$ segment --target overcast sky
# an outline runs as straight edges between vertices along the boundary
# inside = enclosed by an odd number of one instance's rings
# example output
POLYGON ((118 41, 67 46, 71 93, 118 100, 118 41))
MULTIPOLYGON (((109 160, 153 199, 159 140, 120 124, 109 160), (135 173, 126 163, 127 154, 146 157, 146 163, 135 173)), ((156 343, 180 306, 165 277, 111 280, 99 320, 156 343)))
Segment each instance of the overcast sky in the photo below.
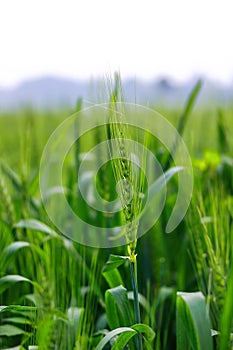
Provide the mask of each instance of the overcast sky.
POLYGON ((0 86, 10 86, 18 83, 23 80, 44 75, 54 75, 76 79, 103 75, 117 69, 121 71, 123 77, 134 77, 150 79, 162 76, 170 76, 175 79, 182 81, 196 74, 203 75, 226 82, 233 82, 233 0, 214 1, 202 0, 191 1, 187 0, 120 0, 116 1, 106 0, 8 0, 0 0, 0 86))

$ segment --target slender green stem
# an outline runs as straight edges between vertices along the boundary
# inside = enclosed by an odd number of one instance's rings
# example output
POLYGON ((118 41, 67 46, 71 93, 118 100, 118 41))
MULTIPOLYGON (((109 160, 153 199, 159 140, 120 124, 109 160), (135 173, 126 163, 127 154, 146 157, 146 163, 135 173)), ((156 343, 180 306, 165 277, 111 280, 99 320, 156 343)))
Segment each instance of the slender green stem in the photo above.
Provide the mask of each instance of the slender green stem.
MULTIPOLYGON (((138 292, 137 277, 137 268, 136 255, 135 257, 135 261, 130 260, 130 267, 132 283, 132 286, 134 298, 134 313, 135 323, 141 323, 140 311, 139 304, 138 292)), ((143 349, 142 344, 142 338, 141 334, 138 334, 137 337, 137 350, 141 350, 143 349)))

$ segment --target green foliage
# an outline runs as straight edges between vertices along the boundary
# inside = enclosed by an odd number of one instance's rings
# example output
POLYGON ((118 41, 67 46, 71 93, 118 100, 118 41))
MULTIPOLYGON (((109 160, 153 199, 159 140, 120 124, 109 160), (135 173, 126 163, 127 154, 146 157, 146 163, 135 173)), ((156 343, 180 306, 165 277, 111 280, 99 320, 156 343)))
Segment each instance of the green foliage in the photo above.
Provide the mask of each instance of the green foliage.
POLYGON ((112 340, 114 340, 113 345, 111 348, 114 350, 123 350, 130 340, 132 338, 139 333, 142 333, 144 336, 144 342, 145 340, 144 347, 146 349, 151 350, 153 349, 150 344, 150 342, 154 340, 155 334, 151 328, 146 325, 142 324, 136 324, 130 327, 121 327, 117 328, 112 331, 108 332, 104 338, 101 341, 96 348, 96 350, 102 350, 105 346, 106 344, 112 340))
MULTIPOLYGON (((96 350, 100 350, 103 349, 106 344, 113 338, 120 334, 122 334, 125 332, 127 332, 126 339, 126 345, 129 340, 130 340, 132 336, 136 334, 137 332, 132 329, 128 327, 119 327, 121 328, 117 328, 112 331, 108 333, 107 334, 101 341, 96 348, 96 350)), ((121 344, 121 339, 120 342, 121 344)), ((124 344, 124 340, 123 343, 124 344)), ((122 346, 124 347, 124 345, 122 346)))
POLYGON ((178 292, 177 295, 176 315, 177 345, 177 350, 188 349, 196 350, 213 349, 213 343, 211 335, 211 327, 204 296, 201 292, 190 293, 186 293, 178 292))
POLYGON ((127 294, 127 290, 122 286, 118 286, 118 287, 113 288, 106 291, 105 296, 106 311, 108 323, 109 326, 112 330, 118 327, 123 326, 129 326, 133 323, 132 312, 128 298, 127 294))
POLYGON ((1 257, 0 266, 0 270, 1 272, 6 270, 6 269, 14 258, 16 254, 17 253, 23 249, 30 246, 29 242, 16 241, 7 246, 3 251, 1 257))
POLYGON ((233 317, 232 319, 233 311, 233 297, 232 299, 233 291, 233 264, 231 261, 231 266, 227 280, 227 285, 225 301, 222 314, 221 313, 220 322, 220 329, 219 338, 220 336, 219 345, 219 350, 232 349, 233 341, 232 331, 233 325, 233 317))
POLYGON ((108 284, 111 289, 120 285, 123 285, 123 281, 119 272, 117 268, 125 263, 129 258, 125 256, 119 256, 111 254, 108 260, 104 266, 102 272, 103 277, 104 277, 108 284))
POLYGON ((28 279, 22 276, 18 275, 7 275, 5 276, 0 278, 0 294, 4 292, 7 289, 11 287, 15 284, 19 282, 27 282, 31 283, 32 282, 28 279))
POLYGON ((128 256, 124 256, 116 255, 111 254, 108 260, 104 266, 102 273, 105 273, 117 268, 123 264, 125 263, 125 261, 129 260, 129 258, 128 256))
MULTIPOLYGON (((200 91, 203 84, 202 80, 198 80, 187 99, 184 109, 179 119, 177 127, 177 130, 180 135, 183 136, 184 130, 189 118, 190 118, 191 112, 193 108, 200 91)), ((165 163, 164 168, 167 169, 170 167, 172 160, 171 155, 168 155, 167 159, 165 163)), ((171 154, 175 154, 177 147, 178 144, 176 139, 175 138, 173 145, 171 154)))
POLYGON ((230 196, 226 196, 224 189, 219 186, 211 189, 208 196, 204 197, 202 193, 198 194, 199 210, 193 209, 189 216, 190 224, 192 228, 189 233, 192 246, 192 257, 200 290, 207 296, 213 328, 219 330, 221 317, 227 295, 227 287, 226 283, 229 272, 233 250, 232 231, 232 225, 231 221, 232 213, 232 204, 230 196))
POLYGON ((228 138, 227 129, 224 118, 224 113, 222 109, 218 109, 218 112, 217 127, 219 151, 222 153, 228 153, 229 147, 228 138))
POLYGON ((0 326, 0 336, 10 337, 14 337, 15 336, 24 334, 25 332, 21 329, 13 325, 7 325, 9 324, 0 326))
MULTIPOLYGON (((171 235, 164 235, 164 228, 176 200, 177 183, 176 174, 183 169, 171 167, 172 162, 159 142, 148 133, 145 138, 139 131, 138 140, 147 145, 167 171, 149 189, 150 197, 142 196, 143 179, 136 178, 142 207, 147 199, 153 199, 169 182, 166 205, 160 219, 148 234, 138 240, 137 247, 138 290, 137 295, 141 313, 140 325, 134 319, 135 292, 132 288, 129 272, 130 261, 125 247, 98 250, 81 246, 64 237, 50 222, 41 203, 39 189, 39 165, 42 152, 50 134, 69 112, 40 112, 28 109, 0 115, 1 142, 0 191, 0 348, 16 350, 49 349, 83 350, 102 349, 137 349, 137 340, 140 333, 144 349, 167 350, 178 349, 230 350, 232 346, 233 325, 232 320, 233 307, 232 302, 233 210, 233 137, 232 108, 228 106, 220 107, 216 112, 210 107, 200 109, 197 98, 203 82, 199 81, 192 90, 182 110, 167 108, 164 113, 182 135, 188 146, 194 167, 195 182, 192 205, 186 218, 171 235), (177 290, 186 291, 176 295, 177 290), (203 292, 193 293, 194 289, 203 292)), ((111 137, 110 131, 97 129, 92 133, 88 133, 78 140, 67 157, 63 177, 67 200, 85 221, 99 225, 111 227, 122 223, 122 215, 101 215, 86 206, 77 190, 77 174, 82 157, 93 145, 111 137)), ((104 200, 113 200, 117 194, 113 188, 116 183, 110 163, 100 169, 96 180, 98 191, 104 200)), ((112 95, 112 105, 122 97, 118 86, 112 95)), ((86 192, 90 191, 86 174, 81 180, 86 192)), ((119 130, 134 136, 135 130, 125 130, 123 120, 119 130)), ((78 100, 76 110, 81 111, 82 101, 78 100)), ((61 191, 61 187, 51 190, 48 195, 61 191)), ((174 153, 177 146, 174 139, 174 153)), ((152 205, 150 216, 154 209, 152 205)))

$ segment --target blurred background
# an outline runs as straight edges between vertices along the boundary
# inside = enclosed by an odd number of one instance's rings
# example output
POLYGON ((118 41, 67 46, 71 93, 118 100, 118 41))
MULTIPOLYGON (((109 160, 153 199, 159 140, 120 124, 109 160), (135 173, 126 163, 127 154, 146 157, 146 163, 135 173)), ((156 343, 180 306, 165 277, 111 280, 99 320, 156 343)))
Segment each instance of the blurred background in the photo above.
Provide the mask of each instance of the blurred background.
POLYGON ((121 72, 124 83, 126 99, 140 103, 173 104, 182 104, 197 78, 203 78, 205 82, 200 99, 200 103, 229 103, 233 95, 233 49, 231 44, 233 28, 231 17, 232 4, 229 0, 219 1, 157 1, 149 0, 141 1, 121 0, 117 2, 102 0, 98 1, 83 0, 53 1, 7 0, 0 3, 0 40, 1 44, 0 67, 0 111, 30 105, 37 109, 46 108, 74 107, 78 97, 94 102, 101 99, 100 84, 105 75, 116 70, 121 72))

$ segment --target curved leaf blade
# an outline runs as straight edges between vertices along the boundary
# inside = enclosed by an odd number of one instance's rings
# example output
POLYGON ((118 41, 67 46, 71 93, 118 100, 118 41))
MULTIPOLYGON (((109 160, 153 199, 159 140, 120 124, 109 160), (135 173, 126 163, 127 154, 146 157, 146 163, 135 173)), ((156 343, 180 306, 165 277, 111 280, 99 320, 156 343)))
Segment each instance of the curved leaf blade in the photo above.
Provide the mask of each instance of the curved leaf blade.
POLYGON ((127 291, 123 286, 120 286, 113 288, 106 291, 105 295, 106 311, 107 318, 110 329, 114 329, 118 327, 125 326, 129 326, 133 323, 132 319, 131 306, 128 299, 127 295, 127 291))
POLYGON ((11 337, 19 335, 25 334, 25 331, 13 325, 5 324, 7 325, 1 325, 0 328, 0 337, 11 337))
POLYGON ((143 205, 143 206, 150 202, 167 184, 172 177, 176 174, 184 169, 184 167, 180 166, 175 166, 177 167, 173 167, 168 170, 162 175, 150 186, 148 191, 149 195, 149 197, 144 197, 142 201, 143 205))
POLYGON ((32 219, 27 219, 19 221, 16 225, 15 223, 14 227, 15 227, 28 229, 37 231, 48 234, 53 236, 57 236, 57 233, 48 226, 42 222, 38 220, 32 219))
POLYGON ((34 311, 38 310, 38 308, 33 306, 14 305, 11 305, 7 306, 0 306, 0 312, 8 312, 10 311, 15 312, 13 311, 19 312, 23 312, 34 311))
POLYGON ((119 350, 124 349, 127 344, 129 343, 130 339, 134 337, 134 336, 138 333, 133 331, 131 332, 127 331, 125 332, 120 334, 115 341, 112 347, 112 350, 119 350))
POLYGON ((104 277, 110 288, 114 288, 120 285, 123 285, 123 281, 121 277, 121 275, 117 268, 113 268, 115 269, 111 269, 105 272, 102 272, 103 277, 104 277))
POLYGON ((205 300, 204 295, 200 292, 189 293, 177 292, 177 306, 176 310, 177 332, 177 350, 189 349, 190 345, 193 349, 198 350, 206 350, 204 349, 213 350, 213 343, 211 335, 211 327, 209 317, 207 312, 205 300))
POLYGON ((123 256, 115 255, 111 254, 103 269, 102 272, 107 272, 111 270, 119 267, 120 266, 126 262, 129 258, 128 256, 123 256))
POLYGON ((36 285, 36 283, 31 281, 31 280, 20 275, 7 275, 1 278, 0 279, 0 294, 2 294, 5 290, 9 288, 15 284, 19 282, 28 282, 34 285, 36 285))
POLYGON ((135 330, 139 333, 142 333, 145 339, 147 339, 150 343, 155 337, 155 333, 148 325, 144 324, 136 324, 131 327, 131 328, 135 330))
POLYGON ((227 280, 227 287, 225 301, 220 321, 220 333, 219 350, 223 350, 227 349, 230 345, 230 340, 233 341, 233 334, 231 334, 232 321, 233 309, 233 300, 232 296, 233 292, 233 264, 232 262, 231 266, 227 280))
POLYGON ((30 246, 30 242, 18 241, 12 243, 5 248, 2 253, 0 265, 0 270, 4 271, 11 261, 16 253, 20 250, 22 249, 30 246))
MULTIPOLYGON (((134 330, 128 327, 120 327, 116 329, 115 329, 108 333, 107 334, 100 342, 97 346, 96 349, 97 350, 102 350, 107 343, 120 334, 121 334, 125 332, 129 333, 133 333, 133 335, 137 334, 138 333, 134 330)), ((121 349, 117 348, 115 348, 119 350, 121 349)), ((131 338, 130 336, 129 339, 131 338)))

